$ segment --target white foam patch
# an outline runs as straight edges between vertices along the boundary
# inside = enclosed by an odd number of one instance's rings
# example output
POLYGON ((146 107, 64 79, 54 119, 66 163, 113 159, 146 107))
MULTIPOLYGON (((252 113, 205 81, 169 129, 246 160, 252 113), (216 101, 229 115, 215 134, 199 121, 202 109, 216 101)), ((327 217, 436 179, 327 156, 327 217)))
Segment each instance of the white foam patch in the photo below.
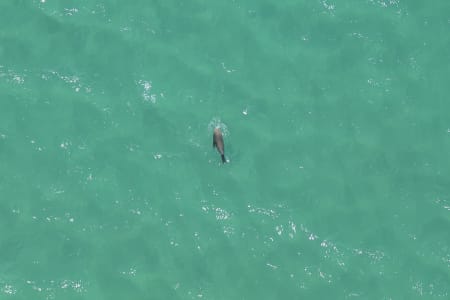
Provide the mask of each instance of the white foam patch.
POLYGON ((13 285, 5 284, 6 285, 2 286, 1 291, 5 294, 9 295, 13 295, 16 294, 17 290, 17 289, 12 286, 13 285))
POLYGON ((143 89, 142 95, 144 102, 149 102, 155 104, 157 99, 156 96, 156 94, 153 94, 151 93, 152 85, 151 81, 141 80, 139 80, 138 83, 143 89))

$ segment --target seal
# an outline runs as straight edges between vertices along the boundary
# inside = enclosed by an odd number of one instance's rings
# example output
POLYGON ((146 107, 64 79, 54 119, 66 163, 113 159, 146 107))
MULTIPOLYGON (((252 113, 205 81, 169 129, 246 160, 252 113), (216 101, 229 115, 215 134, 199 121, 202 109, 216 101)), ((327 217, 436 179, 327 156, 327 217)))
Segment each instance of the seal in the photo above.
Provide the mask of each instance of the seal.
POLYGON ((213 147, 215 147, 221 155, 222 163, 226 163, 226 159, 224 153, 224 147, 223 136, 221 131, 218 127, 214 129, 213 136, 213 147))

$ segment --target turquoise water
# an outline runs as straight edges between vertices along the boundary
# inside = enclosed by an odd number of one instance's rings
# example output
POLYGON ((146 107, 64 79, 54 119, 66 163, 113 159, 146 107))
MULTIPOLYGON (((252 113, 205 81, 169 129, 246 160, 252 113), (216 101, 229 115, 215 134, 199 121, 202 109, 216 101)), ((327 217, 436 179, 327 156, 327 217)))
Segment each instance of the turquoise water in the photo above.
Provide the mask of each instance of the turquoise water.
POLYGON ((446 299, 450 298, 450 110, 448 78, 450 74, 450 2, 446 0, 426 1, 375 0, 295 1, 254 0, 230 1, 176 1, 25 0, 0 3, 0 299, 446 299), (218 153, 212 149, 212 131, 215 126, 223 128, 228 164, 222 165, 218 153))

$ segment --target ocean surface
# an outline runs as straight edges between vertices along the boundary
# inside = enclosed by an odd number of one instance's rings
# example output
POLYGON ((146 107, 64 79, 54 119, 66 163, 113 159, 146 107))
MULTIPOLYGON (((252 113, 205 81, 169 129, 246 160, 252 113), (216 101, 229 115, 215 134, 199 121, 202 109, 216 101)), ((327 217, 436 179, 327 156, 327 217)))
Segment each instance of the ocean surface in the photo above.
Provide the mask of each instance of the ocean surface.
POLYGON ((450 299, 450 0, 229 0, 225 1, 177 0, 5 0, 0 2, 0 299, 244 299, 450 299), (212 147, 212 130, 219 126, 224 134, 227 164, 221 164, 219 154, 212 147))

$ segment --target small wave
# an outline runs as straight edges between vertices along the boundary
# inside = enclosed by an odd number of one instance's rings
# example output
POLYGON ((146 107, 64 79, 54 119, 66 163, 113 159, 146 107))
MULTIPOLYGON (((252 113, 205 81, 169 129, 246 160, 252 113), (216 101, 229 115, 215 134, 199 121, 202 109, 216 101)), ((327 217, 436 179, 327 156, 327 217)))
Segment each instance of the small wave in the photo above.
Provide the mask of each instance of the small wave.
POLYGON ((208 127, 208 131, 212 133, 215 128, 220 128, 220 129, 222 132, 223 136, 229 136, 229 132, 226 124, 222 122, 220 118, 216 117, 215 117, 209 122, 208 127))

